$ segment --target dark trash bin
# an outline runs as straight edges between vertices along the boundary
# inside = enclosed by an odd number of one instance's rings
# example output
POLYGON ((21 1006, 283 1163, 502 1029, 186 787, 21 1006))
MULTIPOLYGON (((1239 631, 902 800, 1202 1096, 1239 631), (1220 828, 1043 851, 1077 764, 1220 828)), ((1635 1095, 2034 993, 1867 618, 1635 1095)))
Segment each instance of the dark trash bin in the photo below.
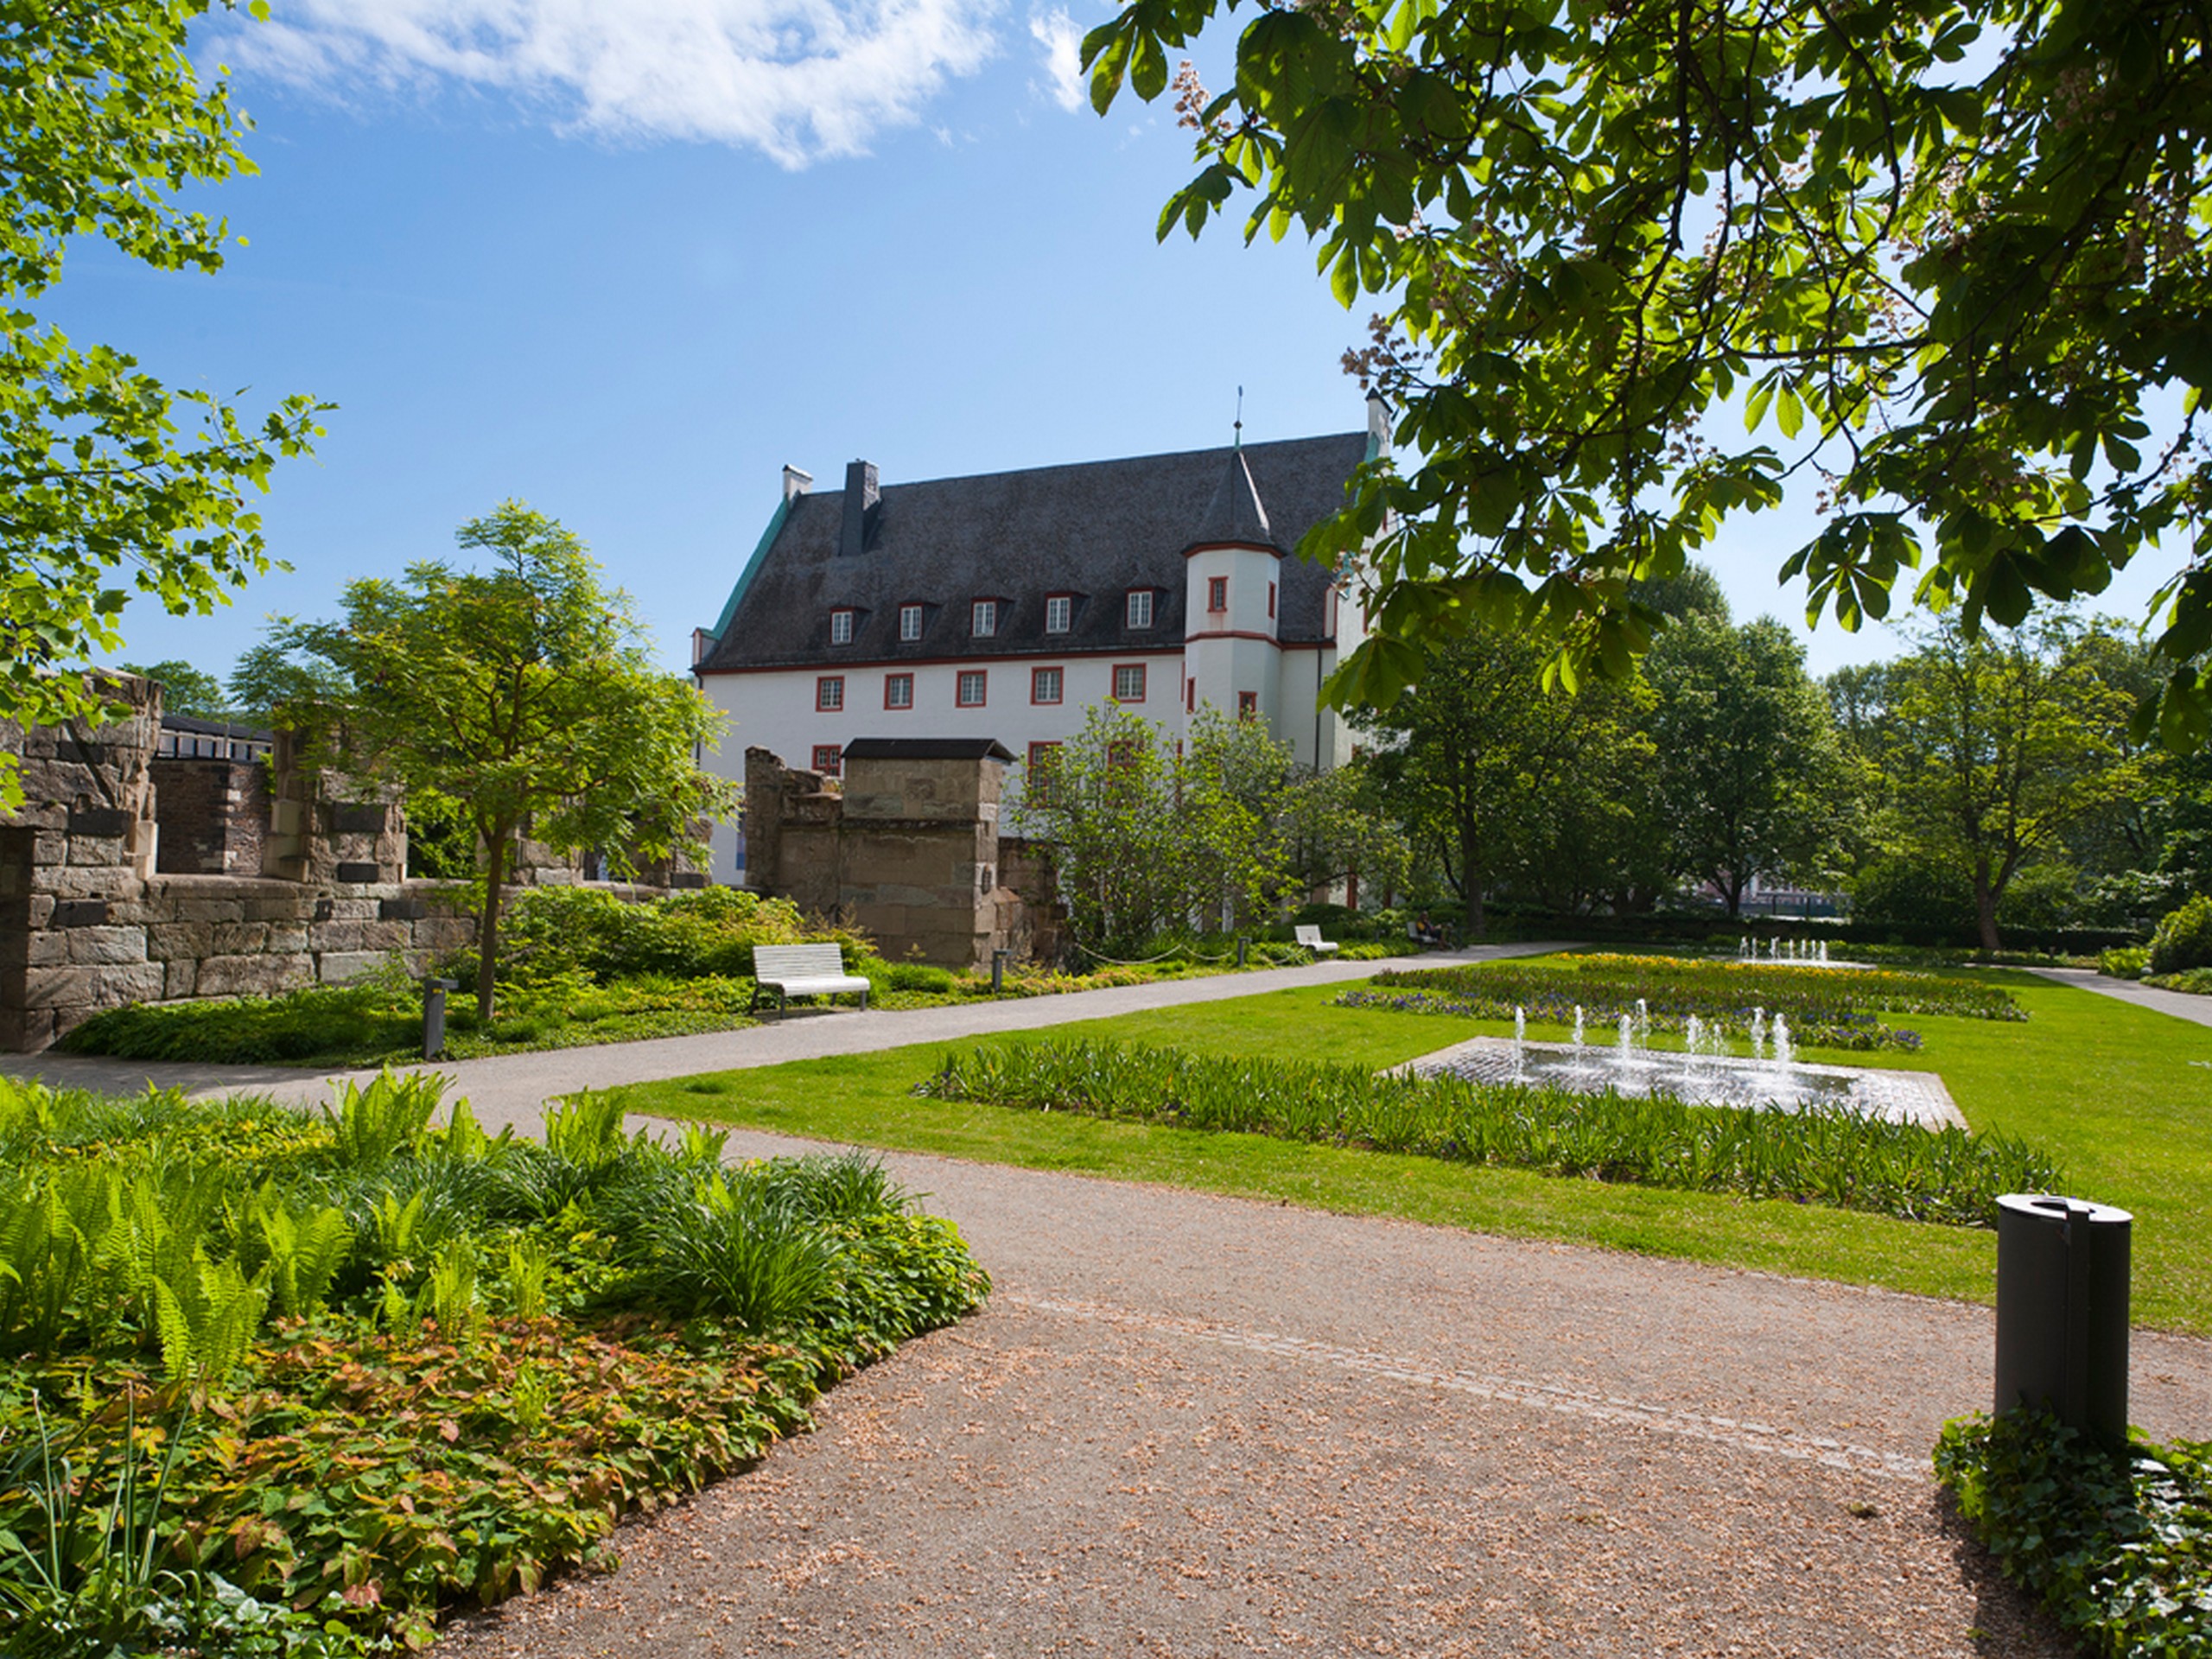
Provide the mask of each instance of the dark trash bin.
POLYGON ((2051 1195, 2013 1194, 1999 1198, 1995 1388, 1996 1411, 2024 1408, 2051 1411, 2060 1421, 2117 1448, 2126 1443, 2132 1215, 2128 1211, 2094 1202, 2051 1195))

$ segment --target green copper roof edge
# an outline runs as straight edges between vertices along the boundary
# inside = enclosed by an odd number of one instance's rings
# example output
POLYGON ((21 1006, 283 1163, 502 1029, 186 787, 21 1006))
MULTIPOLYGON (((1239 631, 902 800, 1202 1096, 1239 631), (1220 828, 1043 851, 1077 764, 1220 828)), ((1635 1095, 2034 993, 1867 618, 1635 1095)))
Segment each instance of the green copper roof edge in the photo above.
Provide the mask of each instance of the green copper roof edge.
POLYGON ((712 632, 718 644, 724 637, 766 555, 788 518, 791 497, 786 496, 780 501, 737 580, 712 632))

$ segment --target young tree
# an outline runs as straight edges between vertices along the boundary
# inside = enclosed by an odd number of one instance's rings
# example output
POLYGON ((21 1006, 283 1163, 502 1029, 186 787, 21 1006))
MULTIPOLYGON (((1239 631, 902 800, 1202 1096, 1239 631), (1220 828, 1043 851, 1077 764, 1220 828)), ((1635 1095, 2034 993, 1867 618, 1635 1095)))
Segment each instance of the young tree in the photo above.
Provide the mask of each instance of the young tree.
POLYGON ((121 671, 157 682, 162 688, 164 713, 216 721, 237 718, 238 714, 219 678, 179 659, 168 659, 147 666, 125 663, 117 664, 121 671))
POLYGON ((1844 802, 1843 768, 1827 702, 1804 671, 1802 648, 1783 627, 1766 618, 1737 627, 1720 616, 1696 615, 1661 635, 1645 664, 1656 700, 1648 721, 1658 767, 1660 795, 1681 868, 1719 887, 1732 918, 1739 914, 1743 893, 1753 877, 1805 870, 1834 842, 1844 802))
POLYGON ((1484 933, 1486 892, 1519 873, 1554 894, 1565 861, 1580 865, 1577 899, 1604 880, 1586 857, 1595 843, 1629 830, 1637 803, 1634 779, 1651 769, 1652 750, 1634 723, 1650 696, 1640 682, 1585 684, 1572 691, 1545 690, 1543 647, 1524 638, 1484 632, 1435 644, 1427 650, 1420 677, 1391 704, 1365 717, 1380 744, 1374 760, 1387 800, 1417 846, 1439 859, 1449 883, 1465 903, 1469 937, 1484 933), (1571 851, 1574 856, 1546 868, 1550 855, 1571 851))
POLYGON ((347 587, 342 623, 278 622, 259 669, 285 684, 340 688, 335 702, 289 702, 282 712, 327 732, 337 760, 461 804, 486 854, 479 930, 478 1010, 486 1019, 493 1010, 502 892, 518 839, 524 833, 559 850, 605 849, 619 866, 697 849, 697 824, 730 807, 733 790, 700 768, 697 753, 717 735, 718 720, 690 683, 652 668, 626 594, 604 588, 582 542, 556 521, 514 500, 459 529, 460 545, 491 553, 494 568, 480 574, 429 561, 410 566, 403 582, 364 578, 347 587))
MULTIPOLYGON (((1773 505, 1796 467, 1823 467, 1834 517, 1783 564, 1847 629, 1885 613, 1900 574, 1933 551, 1919 593, 1957 604, 1964 633, 2089 592, 2161 536, 2195 539, 2158 607, 2164 740, 2187 747, 2212 730, 2212 460, 2185 442, 2151 442, 2151 401, 2173 399, 2185 438, 2211 370, 2212 20, 2166 0, 1893 0, 1874 10, 1806 0, 1621 0, 1599 7, 1542 0, 1347 0, 1332 5, 1260 4, 1236 40, 1234 83, 1212 98, 1188 69, 1173 79, 1200 170, 1166 205, 1159 230, 1201 227, 1249 191, 1246 237, 1303 229, 1341 303, 1373 295, 1389 308, 1351 365, 1399 408, 1396 437, 1419 466, 1370 465, 1344 515, 1309 536, 1306 550, 1332 561, 1373 541, 1373 634, 1332 682, 1340 701, 1383 704, 1421 672, 1423 639, 1532 607, 1573 672, 1593 663, 1622 676, 1651 629, 1628 583, 1672 575, 1730 515, 1773 505), (1754 435, 1732 443, 1707 416, 1738 400, 1754 435)), ((1083 42, 1095 105, 1103 112, 1126 81, 1146 100, 1168 89, 1172 56, 1227 9, 1223 0, 1133 0, 1083 42)))
POLYGON ((1891 666, 1892 702, 1884 762, 1897 810, 1923 856, 1971 874, 1978 931, 1984 950, 1999 949, 1998 908, 2011 881, 2034 858, 2056 845, 2064 830, 2134 786, 2138 768, 2121 748, 2131 706, 2127 697, 2100 679, 2076 626, 2061 617, 2030 628, 1969 638, 1955 620, 1928 631, 1918 651, 1891 666))
MULTIPOLYGON (((264 490, 275 460, 308 451, 322 406, 295 396, 256 423, 204 390, 172 391, 110 346, 79 347, 28 309, 60 279, 68 240, 94 234, 156 270, 215 271, 222 265, 227 226, 177 206, 181 192, 254 170, 237 144, 242 128, 221 82, 203 87, 187 54, 187 28, 209 0, 44 0, 0 7, 0 176, 7 185, 0 201, 0 718, 28 724, 97 716, 99 694, 70 666, 121 646, 120 618, 133 588, 175 613, 207 613, 270 563, 250 495, 264 490)), ((22 801, 15 761, 0 753, 0 807, 22 801)))

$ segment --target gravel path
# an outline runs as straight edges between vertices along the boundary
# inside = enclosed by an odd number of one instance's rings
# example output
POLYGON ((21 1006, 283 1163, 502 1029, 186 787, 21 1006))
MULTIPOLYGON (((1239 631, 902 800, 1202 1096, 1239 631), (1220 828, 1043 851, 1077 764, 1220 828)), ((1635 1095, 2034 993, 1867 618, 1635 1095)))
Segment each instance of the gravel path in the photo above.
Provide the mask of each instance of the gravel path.
MULTIPOLYGON (((454 1659, 603 1654, 1370 1654, 2060 1656, 2070 1651, 1943 1519, 1925 1459, 1942 1419, 1985 1403, 1991 1374, 1988 1312, 1945 1302, 1077 1177, 893 1154, 893 1169, 961 1224, 997 1282, 987 1310, 846 1382, 823 1402, 817 1433, 779 1448, 757 1469, 623 1531, 620 1573, 570 1582, 463 1623, 440 1649, 454 1659)), ((2212 1345, 2138 1332, 2133 1418, 2154 1433, 2204 1433, 2212 1423, 2212 1345)), ((745 1134, 733 1150, 761 1154, 800 1144, 745 1134)))

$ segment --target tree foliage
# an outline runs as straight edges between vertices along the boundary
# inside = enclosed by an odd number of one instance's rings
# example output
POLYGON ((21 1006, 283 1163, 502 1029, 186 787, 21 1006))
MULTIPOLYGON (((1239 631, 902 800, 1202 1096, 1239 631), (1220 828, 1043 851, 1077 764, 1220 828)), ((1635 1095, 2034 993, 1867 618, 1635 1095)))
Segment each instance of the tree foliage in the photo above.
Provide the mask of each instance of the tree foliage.
POLYGON ((1077 937, 1094 950, 1139 950, 1163 933, 1243 926, 1274 916, 1292 895, 1354 872, 1388 883, 1403 874, 1405 847, 1393 828, 1374 810, 1359 767, 1319 773, 1294 763, 1288 750, 1255 720, 1231 720, 1210 706, 1200 709, 1179 745, 1160 728, 1116 704, 1091 707, 1078 736, 1042 753, 1025 783, 1018 821, 1022 833, 1050 843, 1077 937))
POLYGON ((1637 724, 1651 697, 1641 682, 1593 682, 1567 691, 1548 692, 1543 684, 1544 650, 1533 641, 1485 631, 1430 645, 1416 682, 1392 703, 1368 717, 1380 746, 1374 760, 1385 797, 1420 853, 1434 862, 1465 905, 1471 936, 1484 931, 1486 893, 1512 880, 1571 908, 1602 885, 1628 885, 1656 875, 1635 853, 1658 823, 1641 790, 1652 775, 1653 750, 1637 724))
MULTIPOLYGON (((207 613, 270 563, 251 496, 265 489, 275 460, 308 449, 322 406, 294 396, 257 421, 203 389, 170 389, 109 346, 78 346, 27 308, 60 280, 68 241, 94 235, 155 270, 214 271, 222 265, 227 226, 176 204, 181 191, 254 170, 238 144, 243 125, 220 79, 203 86, 187 54, 187 29, 209 0, 21 0, 0 5, 0 717, 29 724, 95 715, 99 694, 69 666, 120 647, 122 613, 134 589, 175 613, 207 613)), ((12 762, 0 756, 0 806, 20 801, 20 783, 12 762)))
MULTIPOLYGON (((1394 402, 1406 471, 1386 457, 1362 470, 1347 511, 1309 536, 1304 551, 1334 561, 1367 547, 1375 632, 1331 683, 1340 702, 1386 704, 1419 673, 1421 641, 1478 620, 1544 630, 1570 683, 1592 664, 1624 677, 1657 620, 1630 584, 1672 577, 1731 516, 1774 505, 1795 468, 1820 468, 1827 523, 1783 564, 1847 629, 1885 613, 1908 569, 1922 601, 1954 606, 1961 635, 2089 593, 2160 537, 2190 543, 2157 605, 2160 736, 2183 749, 2212 731, 2212 465, 2193 442, 2198 397, 2212 368, 2212 131, 2208 13, 2167 0, 1623 0, 1600 7, 1581 0, 1262 0, 1236 40, 1233 85, 1216 98, 1188 71, 1175 79, 1200 168, 1161 217, 1193 232, 1244 196, 1247 237, 1304 231, 1338 299, 1388 307, 1354 365, 1394 402), (1740 405, 1751 440, 1723 443, 1710 414, 1740 405), (2152 442, 2158 400, 2179 397, 2181 428, 2152 442)), ((1082 47, 1102 112, 1126 84, 1147 100, 1168 89, 1171 57, 1216 18, 1222 0, 1133 0, 1082 47)))
POLYGON ((432 561, 410 565, 403 582, 362 578, 346 588, 342 623, 277 622, 256 671, 292 692, 279 715, 326 734, 333 760, 459 804, 487 854, 479 933, 478 1012, 491 1016, 502 890, 521 834, 563 851, 604 850, 618 868, 698 848, 698 825, 732 806, 733 787, 702 772, 696 757, 717 734, 719 722, 692 684, 652 668, 626 594, 606 589, 582 542, 556 521, 512 500, 459 529, 459 544, 491 554, 494 568, 480 574, 432 561))
POLYGON ((1875 730, 1878 762, 1891 781, 1891 804, 1910 852, 1971 881, 1976 925, 1983 949, 1999 949, 1999 906, 2021 870, 2060 848, 2066 830, 2138 788, 2141 764, 2125 752, 2129 700, 2097 673, 2097 653, 2084 647, 2084 631, 2069 619, 2055 618, 2022 630, 1992 630, 1971 639, 1954 619, 1927 631, 1917 651, 1888 667, 1891 702, 1875 730))
POLYGON ((238 714, 218 677, 180 659, 167 659, 152 664, 118 664, 120 671, 155 681, 162 686, 163 712, 209 720, 233 719, 238 714))
POLYGON ((1827 701, 1804 670, 1802 647, 1781 626, 1765 618, 1738 627, 1707 613, 1698 613, 1660 636, 1645 664, 1656 698, 1646 726, 1653 741, 1660 798, 1679 869, 1719 888, 1733 918, 1753 877, 1810 874, 1828 849, 1847 812, 1843 769, 1827 701))

